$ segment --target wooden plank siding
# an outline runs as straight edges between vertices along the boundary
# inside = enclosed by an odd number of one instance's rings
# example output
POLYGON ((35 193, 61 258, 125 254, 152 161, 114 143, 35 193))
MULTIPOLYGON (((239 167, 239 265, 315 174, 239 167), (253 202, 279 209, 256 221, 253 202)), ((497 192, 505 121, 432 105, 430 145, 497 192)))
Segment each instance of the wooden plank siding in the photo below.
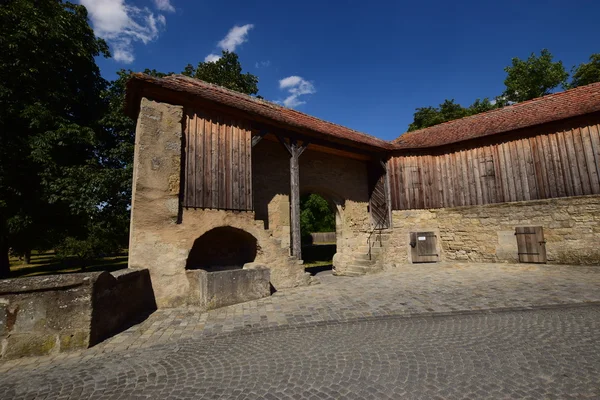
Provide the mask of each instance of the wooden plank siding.
POLYGON ((506 139, 500 143, 484 145, 480 147, 462 148, 440 154, 394 156, 388 163, 392 208, 396 210, 451 207, 585 195, 600 194, 600 126, 594 123, 567 129, 558 128, 548 133, 535 136, 506 139))
POLYGON ((187 108, 184 125, 185 133, 185 165, 183 206, 189 208, 205 208, 249 211, 253 209, 252 199, 251 142, 251 132, 249 128, 249 124, 244 121, 232 118, 212 116, 202 112, 187 108))

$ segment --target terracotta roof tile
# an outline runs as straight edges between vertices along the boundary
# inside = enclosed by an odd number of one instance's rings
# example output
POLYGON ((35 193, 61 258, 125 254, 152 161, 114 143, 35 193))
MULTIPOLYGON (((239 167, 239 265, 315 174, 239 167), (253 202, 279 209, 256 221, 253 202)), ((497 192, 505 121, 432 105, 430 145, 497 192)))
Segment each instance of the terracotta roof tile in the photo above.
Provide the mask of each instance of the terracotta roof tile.
POLYGON ((405 133, 393 141, 397 148, 403 149, 435 147, 533 126, 599 111, 600 111, 600 82, 589 85, 519 103, 499 109, 444 123, 420 130, 405 133))
POLYGON ((133 73, 128 83, 128 101, 132 101, 131 96, 131 86, 134 82, 159 86, 177 92, 185 92, 201 98, 261 116, 293 127, 306 129, 323 136, 323 138, 330 137, 370 146, 380 150, 385 150, 394 147, 391 143, 363 133, 329 122, 317 118, 276 104, 199 80, 180 75, 173 75, 163 78, 156 78, 140 73, 133 73))
POLYGON ((139 90, 140 85, 156 86, 175 92, 184 93, 260 116, 293 127, 307 130, 326 139, 336 139, 358 144, 370 146, 374 150, 410 149, 436 147, 537 125, 595 112, 600 111, 600 83, 593 84, 554 94, 468 117, 444 123, 428 128, 403 134, 391 143, 366 134, 266 101, 199 80, 180 75, 173 75, 163 78, 156 78, 140 73, 134 73, 127 85, 127 99, 128 107, 135 108, 135 92, 139 90))

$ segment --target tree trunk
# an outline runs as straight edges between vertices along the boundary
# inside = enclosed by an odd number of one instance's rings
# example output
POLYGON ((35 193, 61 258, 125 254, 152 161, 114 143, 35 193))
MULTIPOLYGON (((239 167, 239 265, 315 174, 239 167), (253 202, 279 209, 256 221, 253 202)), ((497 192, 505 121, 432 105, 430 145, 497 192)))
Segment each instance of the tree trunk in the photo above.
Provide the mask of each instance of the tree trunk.
POLYGON ((7 237, 0 234, 0 279, 9 278, 10 274, 9 251, 8 242, 7 237))
POLYGON ((24 264, 28 265, 31 264, 31 250, 26 250, 24 254, 24 264))

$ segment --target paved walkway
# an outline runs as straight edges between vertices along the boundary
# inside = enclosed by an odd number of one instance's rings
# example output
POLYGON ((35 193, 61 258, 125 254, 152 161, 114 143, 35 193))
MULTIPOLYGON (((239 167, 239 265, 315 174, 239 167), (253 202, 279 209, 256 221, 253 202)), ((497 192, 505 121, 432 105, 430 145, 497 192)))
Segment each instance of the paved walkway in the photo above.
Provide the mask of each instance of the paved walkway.
POLYGON ((100 354, 90 359, 80 357, 33 368, 14 370, 0 374, 0 398, 5 399, 253 399, 480 399, 600 399, 600 343, 597 338, 600 327, 600 306, 575 307, 559 309, 453 315, 437 317, 419 316, 410 318, 388 317, 321 324, 309 324, 291 329, 281 328, 255 330, 250 335, 240 331, 224 334, 220 337, 186 339, 142 349, 100 354))
POLYGON ((174 309, 157 311, 145 321, 98 345, 82 352, 37 358, 0 362, 0 373, 15 368, 33 368, 59 360, 81 357, 91 359, 102 353, 131 350, 187 339, 208 337, 236 331, 252 331, 257 329, 301 326, 308 323, 341 322, 387 316, 404 316, 418 314, 439 314, 488 310, 511 309, 600 302, 600 267, 538 265, 478 264, 422 264, 405 266, 394 271, 354 278, 326 275, 321 277, 323 284, 281 291, 268 298, 202 313, 193 309, 174 309))

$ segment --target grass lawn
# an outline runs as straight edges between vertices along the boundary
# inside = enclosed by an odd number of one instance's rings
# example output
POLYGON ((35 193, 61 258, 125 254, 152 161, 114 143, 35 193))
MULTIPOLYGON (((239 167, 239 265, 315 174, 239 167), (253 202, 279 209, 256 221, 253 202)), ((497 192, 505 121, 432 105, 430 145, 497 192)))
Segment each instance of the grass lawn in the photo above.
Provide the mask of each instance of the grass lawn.
POLYGON ((303 264, 305 268, 312 268, 328 266, 332 265, 332 260, 325 260, 323 261, 314 261, 306 262, 303 264))
POLYGON ((88 262, 86 267, 82 269, 75 259, 60 259, 55 256, 53 252, 37 252, 33 251, 31 258, 31 264, 25 264, 17 258, 11 257, 10 260, 11 278, 53 274, 59 274, 80 272, 111 271, 127 268, 128 257, 126 252, 115 256, 99 258, 88 262))

